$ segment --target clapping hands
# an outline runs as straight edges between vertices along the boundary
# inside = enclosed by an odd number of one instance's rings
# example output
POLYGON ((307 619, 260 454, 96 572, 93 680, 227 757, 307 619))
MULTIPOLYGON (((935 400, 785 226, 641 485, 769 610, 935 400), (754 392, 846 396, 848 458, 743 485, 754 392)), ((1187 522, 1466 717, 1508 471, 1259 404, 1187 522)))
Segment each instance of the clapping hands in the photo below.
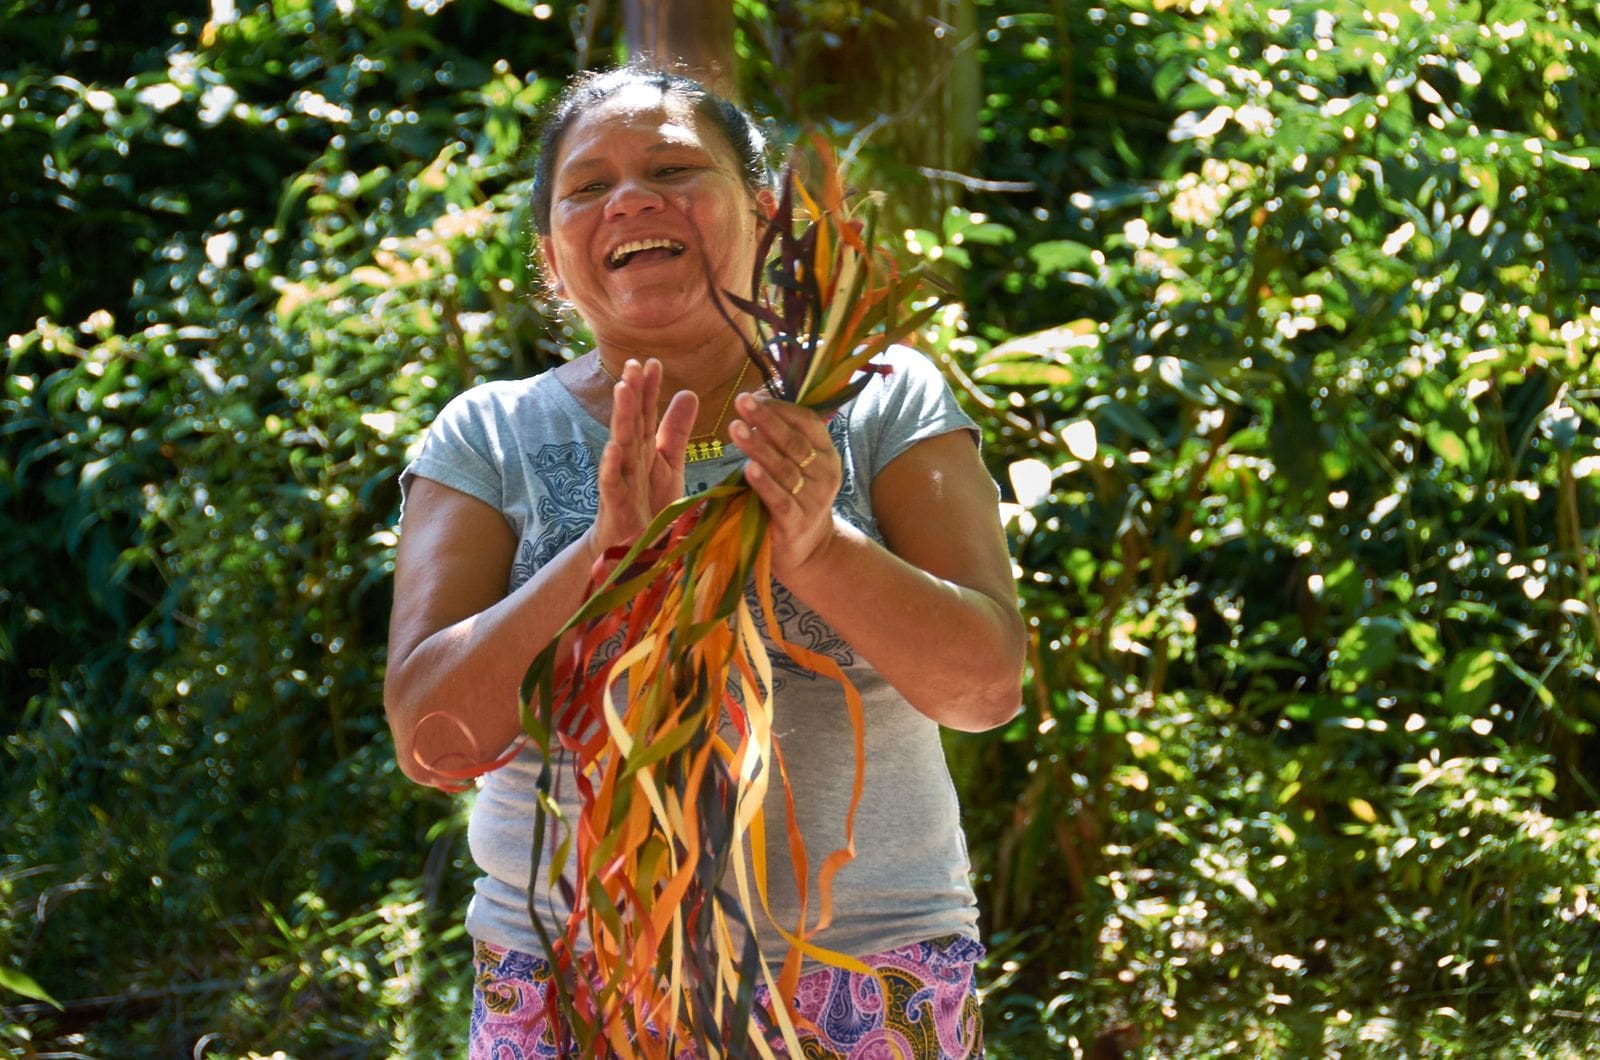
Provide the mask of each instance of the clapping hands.
POLYGON ((599 497, 596 520, 590 532, 592 558, 599 559, 610 548, 630 545, 661 509, 684 494, 684 453, 698 410, 698 398, 687 389, 674 395, 664 413, 658 412, 662 372, 660 362, 652 357, 643 363, 629 358, 613 387, 610 438, 601 456, 598 479, 599 497))

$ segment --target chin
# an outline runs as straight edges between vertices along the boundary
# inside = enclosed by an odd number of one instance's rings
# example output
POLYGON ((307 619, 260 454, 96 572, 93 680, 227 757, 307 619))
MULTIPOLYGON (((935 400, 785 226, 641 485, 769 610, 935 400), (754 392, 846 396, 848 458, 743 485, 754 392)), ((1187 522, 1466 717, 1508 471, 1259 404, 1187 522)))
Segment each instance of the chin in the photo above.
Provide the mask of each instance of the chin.
POLYGON ((637 310, 618 314, 617 323, 620 328, 633 332, 650 332, 649 337, 654 340, 678 336, 688 330, 691 320, 691 315, 679 310, 660 309, 653 307, 642 307, 637 310), (670 331, 669 335, 662 335, 662 331, 670 331))
POLYGON ((656 333, 650 337, 656 340, 675 338, 685 334, 699 332, 714 324, 727 326, 710 302, 708 292, 697 290, 691 294, 680 297, 661 297, 636 299, 613 307, 613 318, 620 326, 633 331, 646 330, 656 333), (659 334, 664 329, 671 329, 668 335, 659 334))

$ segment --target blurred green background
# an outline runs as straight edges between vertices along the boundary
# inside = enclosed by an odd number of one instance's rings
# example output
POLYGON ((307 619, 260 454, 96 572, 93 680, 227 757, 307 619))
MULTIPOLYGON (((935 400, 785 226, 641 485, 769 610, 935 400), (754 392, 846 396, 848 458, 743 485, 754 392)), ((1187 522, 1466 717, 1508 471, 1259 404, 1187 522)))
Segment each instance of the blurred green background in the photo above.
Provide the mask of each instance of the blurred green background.
MULTIPOLYGON (((953 89, 898 124, 836 111, 832 129, 903 214, 905 254, 936 260, 961 291, 922 341, 986 428, 1033 635, 1025 714, 1000 733, 950 739, 992 951, 982 971, 992 1056, 1587 1056, 1600 1038, 1600 677, 1596 670, 1600 452, 1600 179, 1600 22, 1587 2, 986 0, 931 5, 737 0, 737 81, 780 131, 853 88, 817 79, 895 70, 906 29, 945 19, 950 88, 968 76, 978 125, 953 89), (960 126, 975 134, 958 169, 906 165, 903 143, 960 126)), ((473 383, 548 367, 579 339, 542 300, 527 260, 531 130, 566 75, 621 54, 620 13, 597 6, 500 0, 329 0, 157 5, 0 2, 0 541, 0 1053, 38 1057, 456 1056, 470 1001, 464 801, 407 784, 394 765, 380 698, 399 466, 443 401, 473 383)))

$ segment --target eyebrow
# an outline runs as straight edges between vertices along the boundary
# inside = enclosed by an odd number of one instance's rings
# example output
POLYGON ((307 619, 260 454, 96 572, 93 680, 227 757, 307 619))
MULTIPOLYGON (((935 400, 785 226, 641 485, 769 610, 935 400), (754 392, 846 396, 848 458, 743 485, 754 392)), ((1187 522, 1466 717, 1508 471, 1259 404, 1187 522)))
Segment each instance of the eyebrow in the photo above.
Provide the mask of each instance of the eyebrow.
MULTIPOLYGON (((704 155, 709 153, 704 147, 696 143, 671 141, 659 141, 644 149, 644 154, 653 155, 676 151, 688 151, 704 155)), ((602 157, 589 156, 567 161, 562 172, 580 171, 603 167, 607 160, 602 157)))

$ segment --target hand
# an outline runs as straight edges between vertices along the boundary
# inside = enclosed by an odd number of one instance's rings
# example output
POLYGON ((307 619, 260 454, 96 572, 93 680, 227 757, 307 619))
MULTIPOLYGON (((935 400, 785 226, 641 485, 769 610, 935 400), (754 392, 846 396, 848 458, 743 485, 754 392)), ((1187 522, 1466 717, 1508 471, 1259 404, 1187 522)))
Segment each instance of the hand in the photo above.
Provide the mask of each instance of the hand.
POLYGON ((833 504, 842 481, 842 462, 821 417, 814 411, 767 396, 742 393, 734 405, 740 417, 730 424, 730 436, 749 457, 745 478, 767 508, 771 517, 772 560, 775 577, 785 582, 802 571, 825 561, 824 556, 835 535, 833 504))
POLYGON ((589 533, 592 558, 599 559, 609 548, 631 545, 661 509, 684 494, 684 453, 698 409, 698 397, 686 389, 675 394, 664 414, 657 414, 662 375, 660 362, 653 358, 643 363, 629 358, 613 388, 610 437, 602 454, 598 476, 599 496, 596 520, 589 533))

